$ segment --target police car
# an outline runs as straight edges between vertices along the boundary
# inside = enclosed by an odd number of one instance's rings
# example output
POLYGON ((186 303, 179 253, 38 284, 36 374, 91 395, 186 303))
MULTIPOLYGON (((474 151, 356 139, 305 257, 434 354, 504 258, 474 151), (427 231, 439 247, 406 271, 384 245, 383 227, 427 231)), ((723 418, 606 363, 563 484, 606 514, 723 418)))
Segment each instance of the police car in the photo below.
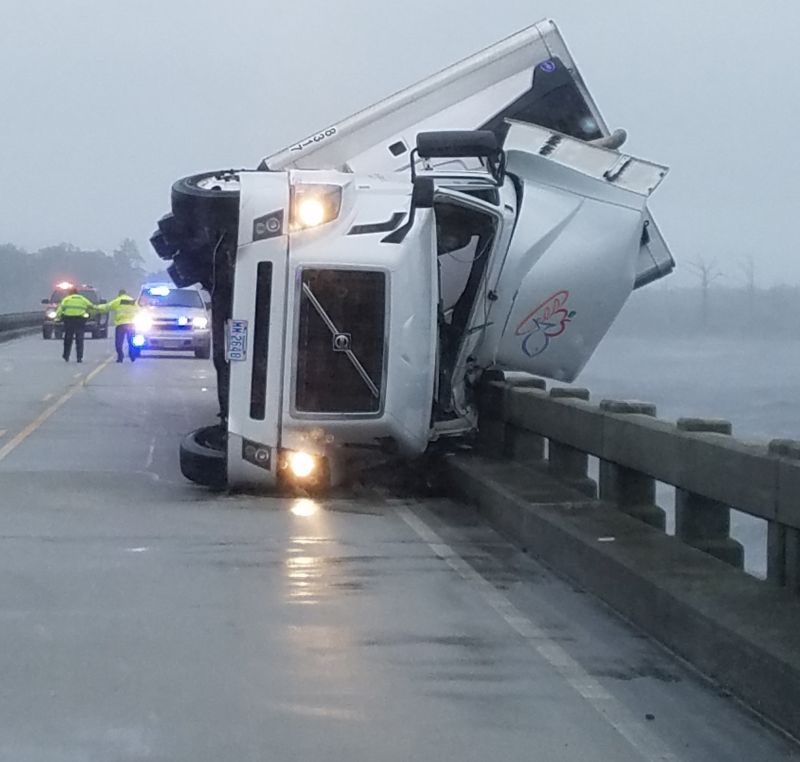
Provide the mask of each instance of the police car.
POLYGON ((172 284, 159 283, 143 285, 137 300, 140 310, 134 321, 135 333, 132 344, 139 350, 193 351, 197 359, 209 359, 211 352, 211 334, 208 314, 201 292, 194 288, 175 288, 172 284))
MULTIPOLYGON (((103 303, 103 299, 94 287, 86 284, 76 286, 68 281, 62 281, 56 285, 50 297, 43 299, 42 303, 45 307, 42 326, 42 335, 45 340, 63 338, 63 325, 60 321, 56 321, 56 312, 59 304, 68 293, 71 288, 76 287, 80 295, 85 297, 95 304, 103 303)), ((108 325, 109 315, 97 312, 87 315, 85 330, 90 333, 93 339, 108 338, 108 325)))

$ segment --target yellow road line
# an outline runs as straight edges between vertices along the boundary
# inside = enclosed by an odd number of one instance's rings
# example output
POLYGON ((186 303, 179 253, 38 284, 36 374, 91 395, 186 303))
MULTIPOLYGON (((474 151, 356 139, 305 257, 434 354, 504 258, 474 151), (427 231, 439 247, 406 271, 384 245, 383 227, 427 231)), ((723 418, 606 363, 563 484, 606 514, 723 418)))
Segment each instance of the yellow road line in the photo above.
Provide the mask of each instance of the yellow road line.
POLYGON ((83 387, 85 386, 105 368, 113 360, 113 355, 111 355, 83 379, 72 386, 58 399, 0 449, 0 462, 4 459, 23 442, 83 387))

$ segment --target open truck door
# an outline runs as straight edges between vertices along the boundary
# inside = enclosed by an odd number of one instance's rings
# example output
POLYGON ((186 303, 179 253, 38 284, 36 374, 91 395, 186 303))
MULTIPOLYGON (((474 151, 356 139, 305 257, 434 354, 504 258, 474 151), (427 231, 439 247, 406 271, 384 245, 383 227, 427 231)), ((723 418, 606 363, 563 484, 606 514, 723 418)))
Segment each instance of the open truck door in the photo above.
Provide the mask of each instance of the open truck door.
POLYGON ((635 286, 641 246, 650 226, 646 202, 668 171, 666 167, 593 145, 531 124, 511 122, 505 144, 507 170, 518 184, 520 201, 514 232, 503 261, 497 263, 492 289, 495 296, 477 362, 484 367, 494 365, 567 381, 575 379, 609 328, 635 286))
MULTIPOLYGON (((502 145, 507 133, 509 120, 538 125, 584 141, 602 141, 611 135, 554 21, 545 19, 337 123, 331 125, 262 160, 260 169, 334 169, 366 174, 408 171, 417 134, 428 131, 489 129, 496 134, 502 145)), ((633 287, 640 287, 667 275, 675 268, 672 256, 653 218, 648 214, 647 235, 643 237, 636 261, 633 287)), ((474 162, 462 159, 444 159, 429 163, 436 169, 468 170, 477 168, 474 162)))

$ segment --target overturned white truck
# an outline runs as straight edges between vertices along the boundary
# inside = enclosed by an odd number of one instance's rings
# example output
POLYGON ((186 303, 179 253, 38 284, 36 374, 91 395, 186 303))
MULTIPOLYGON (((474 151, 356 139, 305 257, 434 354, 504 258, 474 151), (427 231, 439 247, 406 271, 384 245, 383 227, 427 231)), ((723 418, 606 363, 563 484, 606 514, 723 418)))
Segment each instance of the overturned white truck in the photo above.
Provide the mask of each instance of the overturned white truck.
POLYGON ((474 389, 485 369, 514 369, 565 381, 575 379, 633 290, 668 274, 675 264, 645 204, 666 173, 666 168, 619 152, 625 133, 610 134, 553 21, 543 21, 263 160, 257 169, 205 173, 178 181, 172 189, 172 212, 161 220, 152 242, 179 287, 199 282, 212 293, 214 349, 221 422, 190 433, 180 449, 183 474, 201 484, 232 487, 323 486, 337 480, 350 460, 375 451, 415 456, 437 441, 475 431, 474 389))

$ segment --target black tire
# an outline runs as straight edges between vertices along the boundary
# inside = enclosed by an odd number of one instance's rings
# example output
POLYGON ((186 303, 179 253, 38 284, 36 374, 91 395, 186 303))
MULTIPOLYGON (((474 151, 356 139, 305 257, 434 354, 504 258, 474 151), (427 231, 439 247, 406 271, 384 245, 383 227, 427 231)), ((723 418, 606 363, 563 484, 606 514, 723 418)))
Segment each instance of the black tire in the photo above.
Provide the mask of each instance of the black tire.
POLYGON ((48 340, 52 339, 53 335, 53 330, 52 326, 42 326, 42 336, 44 340, 48 340))
POLYGON ((221 449, 225 443, 225 433, 221 426, 215 425, 197 429, 186 436, 180 444, 180 466, 182 475, 194 483, 217 489, 224 489, 227 484, 227 472, 226 453, 225 449, 221 449))
POLYGON ((100 331, 100 338, 103 339, 107 339, 108 337, 108 328, 106 327, 100 331))
POLYGON ((100 330, 92 330, 91 334, 91 338, 95 340, 100 339, 102 336, 102 331, 100 330))
POLYGON ((53 335, 56 340, 63 340, 64 336, 64 334, 63 329, 55 329, 53 335))
POLYGON ((211 355, 211 349, 209 345, 208 345, 194 349, 194 354, 196 359, 209 359, 211 355))
POLYGON ((239 201, 239 189, 230 187, 238 181, 237 171, 233 170, 213 171, 182 178, 173 184, 171 194, 173 220, 164 220, 161 225, 162 231, 170 239, 174 234, 174 229, 192 230, 197 229, 221 229, 236 223, 238 219, 239 201))

